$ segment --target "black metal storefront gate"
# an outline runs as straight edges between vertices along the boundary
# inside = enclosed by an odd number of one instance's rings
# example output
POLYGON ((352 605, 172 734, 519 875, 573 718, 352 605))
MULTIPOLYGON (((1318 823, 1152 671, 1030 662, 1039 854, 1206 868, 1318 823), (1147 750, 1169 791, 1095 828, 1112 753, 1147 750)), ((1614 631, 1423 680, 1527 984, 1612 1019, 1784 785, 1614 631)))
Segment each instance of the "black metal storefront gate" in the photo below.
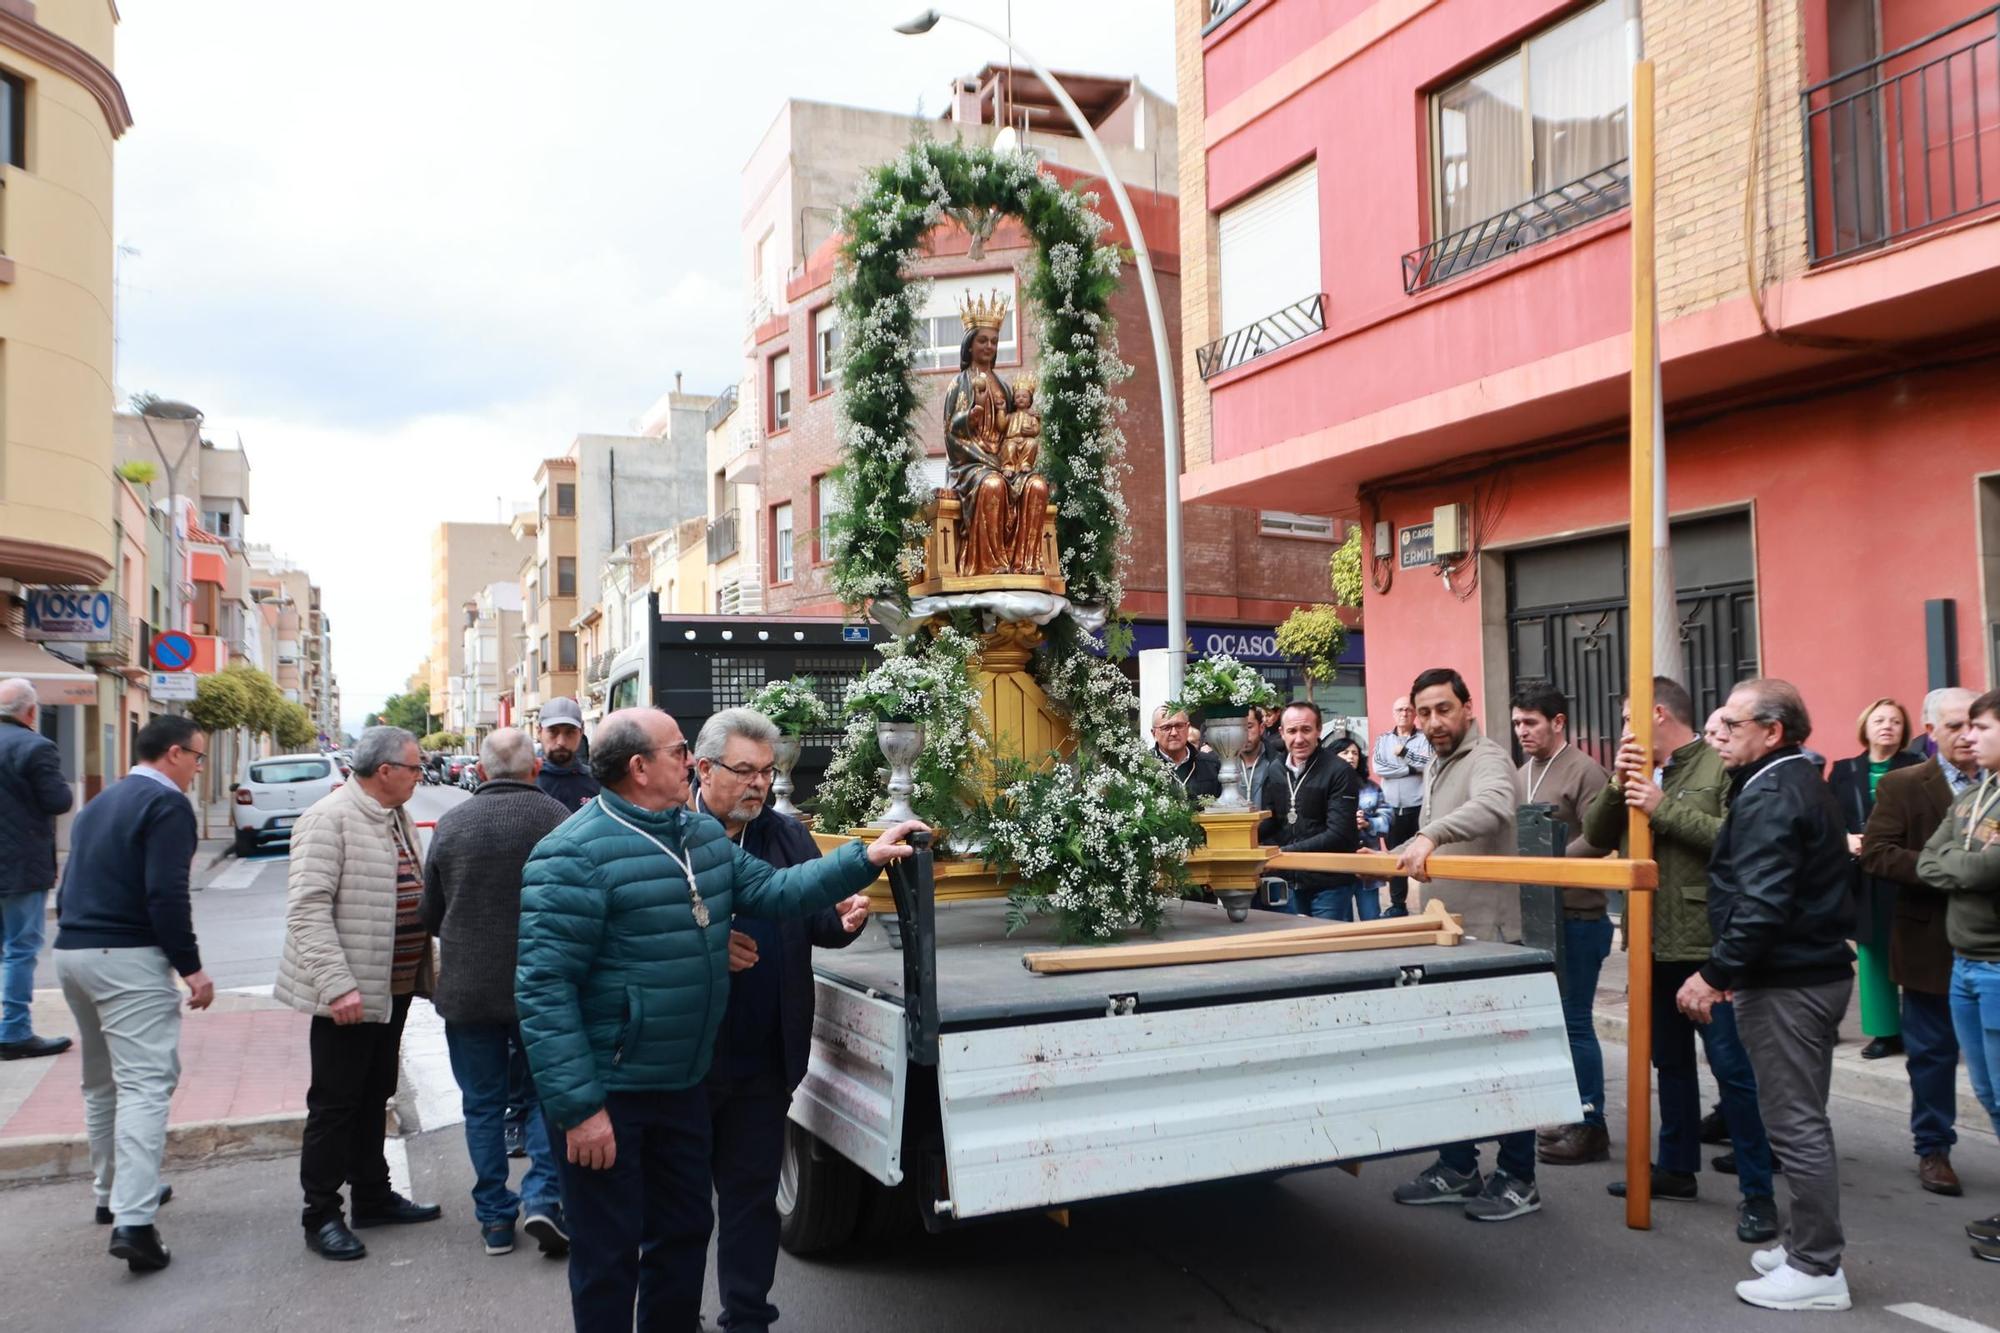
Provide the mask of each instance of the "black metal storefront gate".
MULTIPOLYGON (((1614 535, 1513 552, 1507 556, 1507 618, 1510 683, 1549 680, 1571 701, 1571 740, 1609 767, 1622 729, 1621 712, 1626 683, 1629 561, 1625 536, 1614 535)), ((1737 682, 1758 674, 1754 572, 1748 513, 1738 513, 1674 523, 1672 533, 1684 675, 1695 703, 1697 729, 1737 682)), ((1488 729, 1503 725, 1497 714, 1488 729)))

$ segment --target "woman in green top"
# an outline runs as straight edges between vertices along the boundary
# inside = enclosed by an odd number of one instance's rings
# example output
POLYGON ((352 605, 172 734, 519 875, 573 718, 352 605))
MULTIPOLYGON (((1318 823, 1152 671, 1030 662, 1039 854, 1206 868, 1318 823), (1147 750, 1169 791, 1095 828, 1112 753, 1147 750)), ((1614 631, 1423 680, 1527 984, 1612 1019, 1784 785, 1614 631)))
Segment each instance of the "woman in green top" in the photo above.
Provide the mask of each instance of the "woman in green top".
MULTIPOLYGON (((1903 1052, 1898 991, 1890 967, 1894 883, 1864 874, 1856 859, 1853 872, 1856 919, 1857 972, 1862 1032, 1871 1039, 1862 1057, 1874 1059, 1903 1052)), ((1828 779, 1845 816, 1850 853, 1858 858, 1861 840, 1881 777, 1891 770, 1922 762, 1924 757, 1905 748, 1911 736, 1907 711, 1896 700, 1886 697, 1871 702, 1857 721, 1858 740, 1866 747, 1863 753, 1834 763, 1828 779)))

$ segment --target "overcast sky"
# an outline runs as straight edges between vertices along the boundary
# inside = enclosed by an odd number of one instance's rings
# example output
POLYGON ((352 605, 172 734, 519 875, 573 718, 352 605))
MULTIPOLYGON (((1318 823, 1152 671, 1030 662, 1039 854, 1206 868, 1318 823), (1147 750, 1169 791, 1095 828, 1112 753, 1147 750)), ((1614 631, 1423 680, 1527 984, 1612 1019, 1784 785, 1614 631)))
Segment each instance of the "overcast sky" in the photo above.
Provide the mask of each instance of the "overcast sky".
MULTIPOLYGON (((354 729, 429 654, 429 537, 438 521, 493 521, 530 500, 535 460, 564 452, 576 432, 627 430, 682 370, 690 391, 713 392, 737 379, 741 357, 740 168, 788 96, 936 115, 955 76, 1005 58, 1005 48, 957 24, 911 39, 888 30, 919 7, 913 0, 568 0, 360 0, 302 5, 259 0, 124 0, 116 63, 137 123, 119 144, 116 234, 120 243, 119 392, 153 391, 201 406, 218 443, 242 437, 253 469, 248 537, 302 562, 323 588, 347 727, 354 729)), ((1013 31, 1055 68, 1130 76, 1173 96, 1171 6, 1164 0, 1013 0, 1013 31)), ((963 13, 1005 28, 1006 0, 956 0, 963 13)))

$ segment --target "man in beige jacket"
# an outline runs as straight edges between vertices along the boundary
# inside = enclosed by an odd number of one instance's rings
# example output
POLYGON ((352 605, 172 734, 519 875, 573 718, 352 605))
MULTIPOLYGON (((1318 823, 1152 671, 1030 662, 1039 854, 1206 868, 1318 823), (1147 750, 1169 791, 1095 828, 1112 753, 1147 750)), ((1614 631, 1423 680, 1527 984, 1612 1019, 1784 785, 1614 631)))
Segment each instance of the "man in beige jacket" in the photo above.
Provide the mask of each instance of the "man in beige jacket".
MULTIPOLYGON (((1482 940, 1520 940, 1521 910, 1518 887, 1431 879, 1426 870, 1431 855, 1517 855, 1515 771, 1508 750, 1482 734, 1471 711, 1469 689, 1457 670, 1435 667, 1418 675, 1410 693, 1418 722, 1435 756, 1426 772, 1419 832, 1399 852, 1397 871, 1425 884, 1426 897, 1434 895, 1463 917, 1465 932, 1482 940)), ((1396 1202, 1406 1204, 1461 1204, 1470 1219, 1496 1223, 1539 1211, 1541 1203, 1535 1184, 1535 1142, 1532 1130, 1500 1136, 1496 1170, 1482 1182, 1475 1143, 1442 1146, 1438 1161, 1393 1193, 1396 1202)))
POLYGON ((406 730, 385 726, 366 729, 355 749, 351 779, 302 815, 292 833, 285 939, 275 996, 313 1017, 310 1036, 311 1080, 301 1153, 302 1217, 308 1248, 330 1260, 360 1260, 367 1250, 343 1219, 341 1186, 348 1185, 354 1227, 429 1221, 442 1215, 437 1204, 415 1204, 392 1191, 383 1145, 385 1107, 397 1087, 400 1040, 412 997, 431 994, 434 976, 431 942, 421 916, 422 856, 415 828, 404 808, 423 774, 418 743, 406 730))

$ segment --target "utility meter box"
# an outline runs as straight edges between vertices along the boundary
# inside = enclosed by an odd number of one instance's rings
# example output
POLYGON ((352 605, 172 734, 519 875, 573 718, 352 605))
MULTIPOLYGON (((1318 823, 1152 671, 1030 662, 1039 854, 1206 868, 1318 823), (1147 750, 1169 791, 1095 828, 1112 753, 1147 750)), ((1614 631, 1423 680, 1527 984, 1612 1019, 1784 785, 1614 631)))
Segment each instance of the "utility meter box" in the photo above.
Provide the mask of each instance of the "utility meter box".
POLYGON ((1465 506, 1456 503, 1436 506, 1433 512, 1433 558, 1440 562, 1464 556, 1468 548, 1465 506))

